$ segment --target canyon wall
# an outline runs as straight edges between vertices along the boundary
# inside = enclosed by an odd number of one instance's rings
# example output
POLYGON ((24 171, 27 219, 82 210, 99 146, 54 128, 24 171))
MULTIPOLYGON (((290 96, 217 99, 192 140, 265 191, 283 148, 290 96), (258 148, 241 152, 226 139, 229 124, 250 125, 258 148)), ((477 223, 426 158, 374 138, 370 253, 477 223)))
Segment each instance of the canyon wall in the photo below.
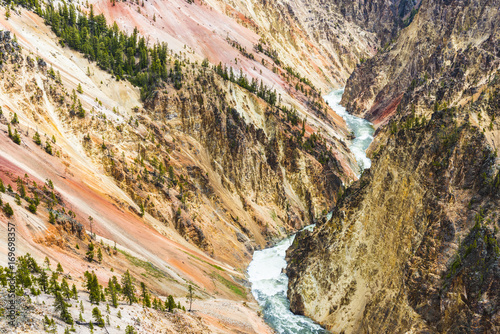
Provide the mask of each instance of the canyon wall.
POLYGON ((333 211, 332 218, 318 225, 313 232, 301 232, 288 253, 289 298, 294 312, 311 317, 332 331, 351 333, 458 332, 497 332, 500 325, 499 211, 500 203, 500 161, 498 157, 500 130, 498 119, 500 112, 500 56, 498 22, 498 2, 476 1, 466 2, 423 1, 414 20, 387 49, 357 68, 348 82, 343 101, 355 113, 377 123, 376 137, 369 150, 373 165, 345 194, 333 211))

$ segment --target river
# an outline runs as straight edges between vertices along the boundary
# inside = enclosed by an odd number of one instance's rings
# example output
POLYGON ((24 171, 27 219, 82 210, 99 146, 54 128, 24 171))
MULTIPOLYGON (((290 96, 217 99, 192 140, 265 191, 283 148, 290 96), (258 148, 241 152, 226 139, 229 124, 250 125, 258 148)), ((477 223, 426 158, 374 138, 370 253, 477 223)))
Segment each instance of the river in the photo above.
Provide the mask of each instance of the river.
MULTIPOLYGON (((312 334, 327 333, 327 331, 307 317, 296 315, 291 312, 289 306, 289 301, 287 297, 288 277, 282 272, 286 266, 285 255, 296 235, 292 235, 269 248, 254 252, 252 261, 247 270, 248 277, 252 287, 252 293, 262 309, 265 321, 280 334, 312 334)), ((332 92, 324 98, 336 113, 343 117, 355 138, 348 144, 355 157, 359 167, 357 174, 360 175, 363 170, 371 166, 371 162, 365 152, 372 140, 374 131, 372 124, 365 120, 349 114, 339 103, 343 93, 343 89, 332 92)), ((310 225, 307 229, 313 229, 314 225, 310 225)))

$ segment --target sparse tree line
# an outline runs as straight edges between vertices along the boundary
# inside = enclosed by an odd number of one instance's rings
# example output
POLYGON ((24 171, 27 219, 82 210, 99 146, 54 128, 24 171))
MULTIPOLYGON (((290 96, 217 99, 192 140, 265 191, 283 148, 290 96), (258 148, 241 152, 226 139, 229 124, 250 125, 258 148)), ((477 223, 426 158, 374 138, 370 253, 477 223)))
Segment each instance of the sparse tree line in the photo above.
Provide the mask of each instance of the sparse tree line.
MULTIPOLYGON (((170 56, 171 52, 165 43, 156 43, 150 48, 148 39, 140 36, 136 27, 130 36, 120 30, 115 22, 112 26, 108 25, 103 14, 95 15, 91 5, 88 14, 83 14, 72 4, 63 4, 56 7, 48 3, 45 8, 36 12, 44 17, 45 21, 61 39, 61 43, 81 52, 89 59, 96 62, 103 69, 113 74, 118 79, 126 78, 141 89, 141 97, 144 99, 156 89, 163 87, 165 83, 171 83, 175 89, 181 89, 184 78, 183 68, 186 64, 178 59, 172 60, 170 56)), ((220 63, 212 68, 215 73, 225 80, 229 80, 261 98, 271 105, 276 107, 287 115, 284 120, 296 125, 300 122, 295 110, 281 106, 276 90, 272 90, 254 78, 250 79, 241 71, 235 74, 232 68, 220 63)), ((73 91, 70 114, 85 118, 85 111, 73 91)), ((298 78, 299 82, 311 86, 311 96, 319 96, 309 80, 303 77, 287 65, 286 70, 289 75, 298 78)), ((323 106, 315 100, 308 104, 321 115, 324 115, 323 106)), ((305 141, 305 149, 311 153, 316 141, 312 138, 305 141)), ((164 171, 160 170, 156 182, 162 184, 164 171)), ((261 45, 255 49, 266 54, 270 52, 261 45)), ((208 61, 204 60, 200 67, 205 69, 209 67, 208 61)), ((51 152, 50 141, 44 150, 51 152)), ((328 153, 324 152, 320 155, 325 158, 328 153)), ((277 59, 277 52, 270 55, 277 59)), ((83 91, 79 85, 78 92, 83 91)), ((306 134, 301 131, 302 138, 306 134)), ((281 64, 278 59, 277 65, 281 64)))
MULTIPOLYGON (((11 119, 8 125, 8 136, 12 141, 18 145, 22 144, 21 143, 21 138, 19 133, 17 130, 16 125, 19 124, 19 119, 17 113, 11 113, 10 117, 11 119)), ((36 131, 33 137, 33 141, 36 145, 40 146, 44 149, 47 154, 53 155, 53 151, 52 144, 55 144, 56 140, 54 136, 50 139, 46 139, 45 144, 42 143, 41 137, 38 131, 36 131)), ((1 106, 0 105, 0 117, 3 113, 1 106)))
MULTIPOLYGON (((100 68, 113 74, 118 80, 126 78, 141 89, 141 98, 145 98, 156 89, 163 87, 163 83, 171 83, 176 90, 182 87, 184 77, 182 67, 186 65, 184 61, 178 59, 172 60, 169 56, 169 51, 165 43, 156 43, 151 47, 148 39, 140 35, 136 27, 130 36, 118 29, 118 24, 108 25, 106 19, 103 14, 95 15, 92 4, 88 14, 81 13, 75 5, 64 3, 55 7, 52 3, 48 3, 42 10, 38 3, 14 0, 13 4, 19 4, 34 10, 45 19, 45 23, 49 25, 57 36, 61 38, 60 43, 81 52, 89 59, 96 62, 100 68)), ((273 106, 277 103, 277 92, 268 88, 254 79, 250 82, 247 77, 240 72, 238 76, 232 73, 232 69, 220 64, 213 68, 215 72, 223 78, 237 84, 241 87, 255 94, 273 106)), ((302 82, 311 85, 309 80, 298 76, 296 72, 288 68, 287 72, 298 78, 302 82)), ((77 110, 79 104, 74 101, 77 110)), ((203 67, 207 67, 208 63, 204 63, 203 67)), ((174 58, 180 58, 177 54, 174 58)))
MULTIPOLYGON (((48 178, 44 184, 40 186, 35 182, 30 180, 26 173, 23 178, 19 177, 15 180, 16 190, 15 192, 10 184, 4 185, 3 181, 0 178, 0 206, 2 206, 4 213, 9 217, 13 216, 14 213, 11 206, 7 203, 3 204, 1 197, 2 192, 14 197, 15 202, 18 206, 22 206, 22 200, 26 201, 26 207, 32 214, 36 214, 39 205, 43 202, 49 211, 49 222, 54 224, 59 215, 59 211, 54 209, 57 205, 61 205, 60 212, 66 214, 64 207, 60 197, 55 192, 53 182, 48 178)), ((70 217, 74 218, 77 216, 70 210, 67 214, 70 217)))
MULTIPOLYGON (((16 260, 16 271, 8 267, 0 267, 0 287, 10 289, 14 288, 16 297, 24 297, 29 299, 44 294, 53 295, 53 306, 60 320, 70 326, 66 328, 65 333, 75 330, 74 324, 89 326, 92 333, 95 325, 99 327, 110 326, 108 314, 105 321, 99 306, 101 302, 106 303, 106 313, 110 314, 110 305, 114 308, 118 307, 121 299, 130 305, 140 302, 143 307, 152 308, 159 311, 172 313, 176 308, 185 311, 185 307, 176 302, 170 294, 163 302, 160 298, 153 297, 144 282, 140 283, 139 295, 136 290, 136 280, 128 270, 122 275, 120 280, 115 276, 109 279, 107 287, 100 286, 95 272, 85 272, 83 285, 88 295, 89 302, 95 306, 92 310, 92 320, 87 321, 83 318, 84 306, 74 282, 71 287, 67 280, 72 280, 71 276, 65 273, 60 263, 58 263, 55 270, 50 269, 50 260, 46 257, 42 266, 28 253, 23 256, 19 256, 16 260), (79 315, 77 321, 73 317, 70 310, 73 302, 79 309, 79 315)), ((55 321, 47 315, 44 315, 44 329, 49 332, 55 332, 55 321)), ((125 328, 125 333, 136 333, 132 325, 125 328)), ((117 310, 117 317, 122 318, 121 310, 117 310)), ((5 309, 0 308, 0 314, 4 314, 5 309)), ((192 287, 189 288, 192 296, 192 287)))

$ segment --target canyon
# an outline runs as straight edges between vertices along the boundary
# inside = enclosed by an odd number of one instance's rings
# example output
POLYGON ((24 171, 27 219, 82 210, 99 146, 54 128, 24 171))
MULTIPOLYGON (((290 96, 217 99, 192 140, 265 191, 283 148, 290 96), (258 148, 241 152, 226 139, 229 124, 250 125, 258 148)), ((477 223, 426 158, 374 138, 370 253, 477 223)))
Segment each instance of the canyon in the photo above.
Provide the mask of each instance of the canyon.
MULTIPOLYGON (((62 264, 65 276, 84 297, 87 318, 91 317, 84 272, 93 271, 101 285, 128 272, 157 299, 173 296, 180 306, 172 313, 120 300, 120 318, 112 308, 109 332, 124 332, 126 325, 140 333, 267 333, 288 331, 270 323, 262 300, 251 293, 257 284, 250 261, 278 247, 281 260, 285 255, 286 238, 300 230, 292 242, 273 279, 288 280, 279 290, 292 312, 311 318, 314 330, 351 333, 422 332, 497 332, 500 326, 499 211, 500 160, 497 155, 500 142, 499 117, 500 40, 498 1, 335 1, 171 0, 123 1, 91 0, 84 2, 17 1, 0 7, 0 179, 7 191, 0 193, 3 206, 13 210, 0 210, 0 265, 8 266, 8 226, 16 225, 16 256, 30 253, 38 263, 62 264), (87 253, 91 243, 102 253, 100 260, 89 260, 87 253)), ((50 314, 58 331, 66 326, 52 306, 57 293, 36 296, 26 288, 25 295, 35 302, 17 332, 41 332, 47 327, 43 315, 50 314)), ((88 332, 87 324, 75 326, 77 332, 88 332)), ((0 326, 10 330, 2 318, 0 326)))
POLYGON ((318 225, 314 232, 300 232, 288 253, 287 273, 290 279, 288 293, 293 311, 311 317, 331 331, 380 333, 427 332, 480 333, 498 331, 499 325, 499 216, 498 101, 499 55, 498 4, 480 1, 443 3, 423 0, 410 26, 399 32, 399 37, 375 56, 359 66, 348 80, 342 102, 352 112, 374 122, 377 129, 374 141, 369 149, 372 165, 346 192, 335 208, 331 219, 318 225))

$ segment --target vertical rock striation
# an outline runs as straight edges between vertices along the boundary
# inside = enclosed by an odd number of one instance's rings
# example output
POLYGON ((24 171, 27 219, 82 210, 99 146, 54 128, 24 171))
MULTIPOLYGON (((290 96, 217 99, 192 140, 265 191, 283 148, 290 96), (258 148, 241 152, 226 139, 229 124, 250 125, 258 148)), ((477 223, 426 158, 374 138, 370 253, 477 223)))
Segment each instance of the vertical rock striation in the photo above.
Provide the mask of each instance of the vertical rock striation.
POLYGON ((497 332, 500 326, 500 251, 499 247, 500 209, 500 166, 498 156, 500 132, 500 52, 498 22, 498 2, 476 1, 461 2, 423 1, 419 11, 414 20, 387 49, 356 69, 345 90, 344 101, 354 112, 378 123, 376 138, 371 148, 372 166, 345 194, 335 209, 330 220, 318 225, 314 232, 304 232, 298 235, 288 254, 289 297, 293 311, 311 317, 334 332, 359 333, 449 332, 458 333, 497 332))

